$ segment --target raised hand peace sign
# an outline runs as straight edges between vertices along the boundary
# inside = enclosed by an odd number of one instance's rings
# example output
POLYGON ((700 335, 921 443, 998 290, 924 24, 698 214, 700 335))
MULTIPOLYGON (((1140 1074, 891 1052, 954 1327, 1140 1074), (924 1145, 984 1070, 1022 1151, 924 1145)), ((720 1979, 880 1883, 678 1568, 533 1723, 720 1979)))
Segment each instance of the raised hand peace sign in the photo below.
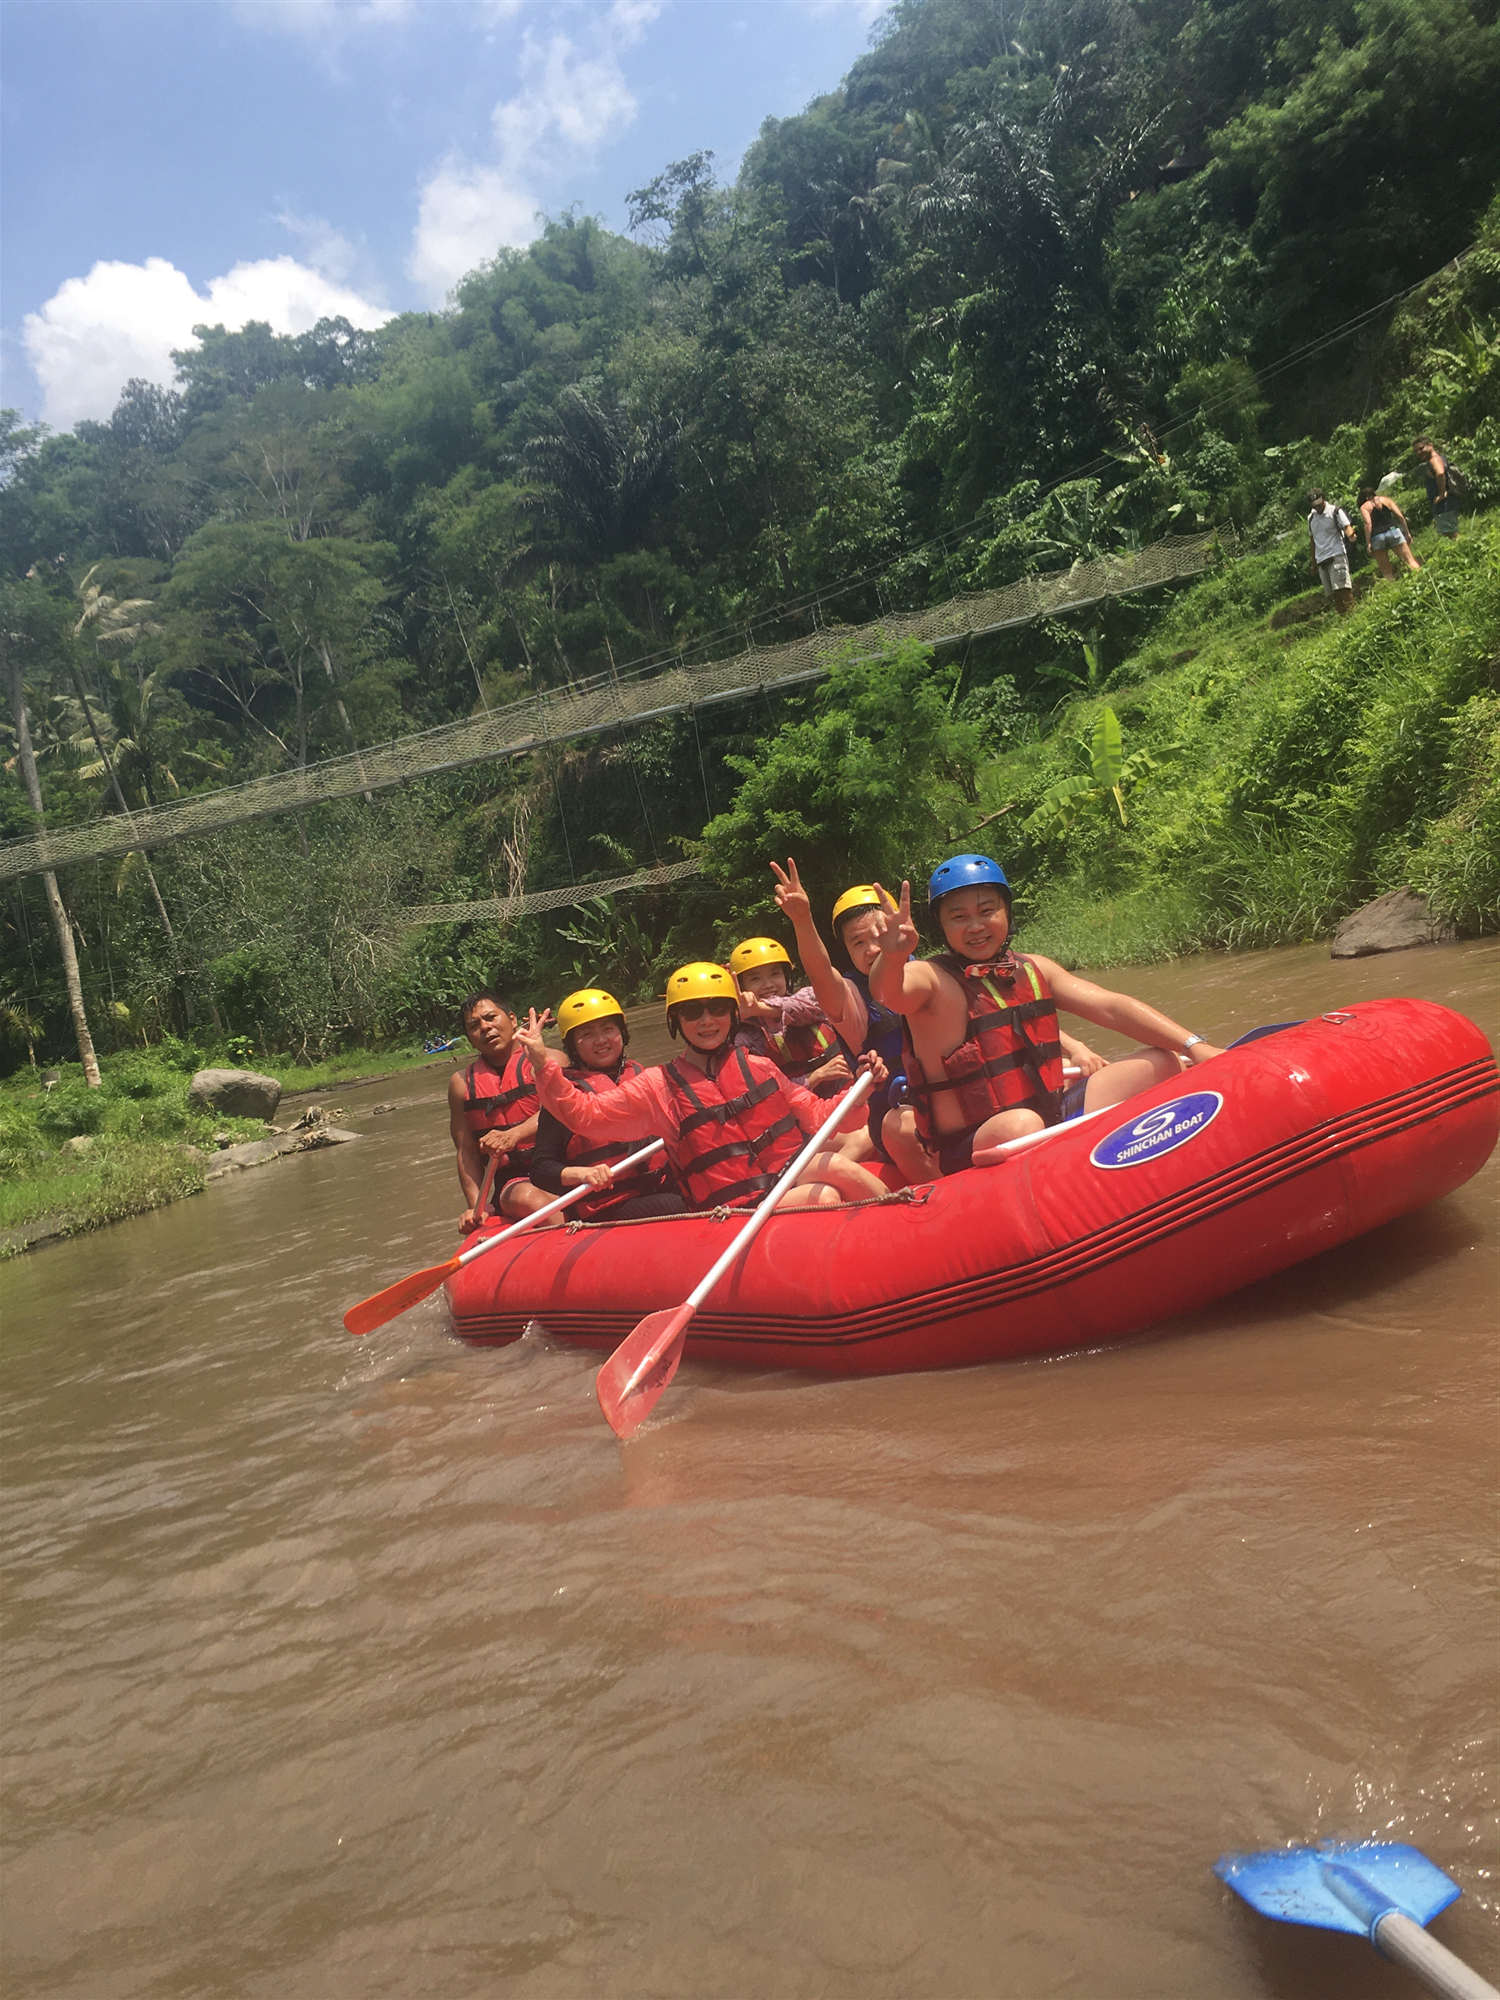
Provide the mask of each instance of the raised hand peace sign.
POLYGON ((878 882, 873 884, 880 899, 880 908, 877 918, 876 940, 882 956, 897 960, 908 959, 920 943, 920 935, 911 915, 911 891, 909 880, 902 883, 899 901, 893 899, 888 891, 878 882))
POLYGON ((789 857, 784 872, 774 861, 769 864, 776 879, 775 899, 780 909, 795 927, 798 923, 811 921, 810 899, 802 884, 795 860, 789 857))
POLYGON ((534 1067, 539 1070, 550 1060, 555 1060, 554 1052, 549 1050, 543 1039, 542 1030, 552 1019, 551 1008, 543 1009, 539 1015, 535 1008, 530 1008, 524 1024, 518 1024, 515 1039, 530 1059, 534 1067))

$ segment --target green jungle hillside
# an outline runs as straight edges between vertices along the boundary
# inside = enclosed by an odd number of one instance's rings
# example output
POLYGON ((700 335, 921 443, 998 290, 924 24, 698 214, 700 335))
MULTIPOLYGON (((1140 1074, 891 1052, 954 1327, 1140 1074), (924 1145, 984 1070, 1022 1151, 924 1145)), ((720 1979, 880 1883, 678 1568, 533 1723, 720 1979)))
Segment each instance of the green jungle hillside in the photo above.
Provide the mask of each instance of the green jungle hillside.
MULTIPOLYGON (((80 1016, 103 1053, 181 1073, 204 1055, 309 1060, 449 1029, 461 994, 491 978, 542 1005, 585 977, 643 998, 671 964, 773 923, 766 860, 794 853, 822 899, 854 880, 918 876, 955 844, 994 850, 1019 882, 1028 936, 1078 963, 1314 937, 1373 892, 1410 882, 1470 934, 1500 919, 1500 157, 1500 34, 1493 0, 899 0, 847 76, 797 118, 767 121, 731 185, 697 154, 632 193, 627 236, 572 213, 468 275, 443 313, 406 315, 369 334, 329 321, 300 337, 200 326, 171 390, 132 382, 111 418, 53 436, 6 417, 0 466, 0 842, 335 757, 569 682, 880 618, 1196 531, 1219 538, 1209 573, 938 650, 865 636, 826 679, 128 855, 10 880, 0 901, 0 1072, 78 1058, 80 1016), (1357 486, 1394 473, 1425 569, 1381 583, 1362 556, 1349 619, 1310 603, 1304 491, 1316 482, 1353 512, 1357 486), (600 880, 690 857, 702 879, 513 921, 405 925, 401 908, 600 880), (1433 435, 1465 477, 1463 534, 1440 547, 1410 445, 1433 435)), ((47 1143, 133 1118, 58 1109, 47 1143)), ((73 1068, 58 1101, 84 1102, 73 1068)))

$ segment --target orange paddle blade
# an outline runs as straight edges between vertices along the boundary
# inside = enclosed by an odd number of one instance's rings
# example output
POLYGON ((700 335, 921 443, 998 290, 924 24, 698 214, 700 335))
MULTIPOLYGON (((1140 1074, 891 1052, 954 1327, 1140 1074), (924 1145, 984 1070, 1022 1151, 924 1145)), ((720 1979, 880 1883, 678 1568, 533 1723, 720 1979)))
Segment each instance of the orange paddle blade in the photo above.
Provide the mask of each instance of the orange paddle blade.
POLYGON ((687 1328, 697 1308, 690 1303, 656 1312, 641 1321, 598 1371, 595 1388, 603 1414, 617 1435, 627 1439, 640 1427, 676 1373, 681 1357, 687 1328))
POLYGON ((368 1334, 436 1291, 446 1278, 460 1267, 460 1255, 455 1255, 443 1263, 411 1274, 348 1309, 344 1315, 344 1324, 350 1333, 357 1336, 368 1334))

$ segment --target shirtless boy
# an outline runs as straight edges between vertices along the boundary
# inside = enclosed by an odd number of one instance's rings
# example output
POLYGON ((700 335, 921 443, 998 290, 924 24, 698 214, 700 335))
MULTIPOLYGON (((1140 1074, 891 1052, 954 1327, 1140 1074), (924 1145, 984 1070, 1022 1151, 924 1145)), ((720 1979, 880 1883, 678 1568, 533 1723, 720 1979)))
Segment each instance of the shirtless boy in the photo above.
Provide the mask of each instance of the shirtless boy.
POLYGON ((947 950, 932 960, 913 957, 920 938, 911 914, 911 884, 903 882, 898 900, 882 889, 877 956, 870 973, 871 997, 903 1016, 909 1082, 921 1132, 945 1174, 995 1162, 995 1147, 1029 1132, 1119 1102, 1179 1072, 1180 1060, 1197 1066, 1222 1050, 1142 1002, 1080 978, 1046 957, 1019 954, 1010 947, 1011 893, 1003 870, 989 857, 965 854, 941 864, 929 883, 929 907, 947 950), (1102 1066, 1064 1091, 1057 1015, 1059 1007, 1095 1025, 1139 1038, 1146 1046, 1102 1066))
MULTIPOLYGON (((872 995, 870 975, 879 955, 884 923, 880 889, 874 884, 857 885, 844 892, 833 905, 833 930, 851 969, 850 975, 839 974, 817 930, 795 860, 789 858, 785 870, 771 862, 777 903, 795 929, 800 957, 831 1025, 850 1047, 878 1056, 887 1073, 896 1078, 907 1072, 899 1014, 872 995)), ((932 1180, 939 1172, 938 1160, 919 1135, 916 1111, 901 1092, 892 1104, 883 1091, 876 1091, 869 1119, 869 1151, 891 1162, 910 1185, 932 1180)), ((1086 1078, 1105 1067, 1105 1060, 1079 1040, 1058 1031, 1063 1057, 1086 1078)))

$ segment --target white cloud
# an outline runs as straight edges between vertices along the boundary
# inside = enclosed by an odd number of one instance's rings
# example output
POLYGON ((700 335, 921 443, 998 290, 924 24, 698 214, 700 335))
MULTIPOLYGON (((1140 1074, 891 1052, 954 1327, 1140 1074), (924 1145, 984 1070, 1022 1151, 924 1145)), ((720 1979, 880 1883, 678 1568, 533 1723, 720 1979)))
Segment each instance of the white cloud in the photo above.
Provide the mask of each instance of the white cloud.
POLYGON ((609 24, 622 45, 627 45, 639 39, 646 29, 659 15, 662 10, 663 0, 611 0, 609 12, 609 24))
POLYGON ((872 24, 889 10, 892 0, 803 0, 810 12, 826 14, 848 12, 867 24, 872 24))
POLYGON ((148 258, 144 264, 98 261, 85 277, 66 280, 39 311, 25 315, 21 332, 27 355, 43 393, 42 418, 56 428, 66 428, 84 418, 107 419, 125 382, 136 375, 164 385, 175 379, 170 351, 190 346, 194 324, 223 324, 233 331, 251 319, 268 321, 277 333, 301 333, 325 317, 343 316, 362 329, 378 326, 390 311, 289 256, 238 264, 198 292, 183 272, 165 258, 148 258))
POLYGON ((391 26, 410 17, 415 10, 413 0, 235 0, 237 14, 252 26, 298 35, 310 41, 328 42, 355 28, 391 26))
POLYGON ((536 236, 537 195, 502 171, 452 159, 431 175, 421 190, 418 220, 408 264, 409 275, 427 297, 439 304, 462 276, 505 246, 520 247, 536 236))
POLYGON ((571 35, 526 33, 522 43, 518 89, 495 105, 491 118, 493 155, 481 161, 450 154, 422 185, 408 273, 434 303, 440 303, 459 279, 503 245, 519 248, 536 235, 541 186, 554 181, 567 166, 590 157, 634 123, 638 106, 619 60, 622 50, 638 41, 661 10, 662 0, 612 0, 594 19, 594 36, 586 50, 571 35))
POLYGON ((553 35, 543 43, 528 35, 523 54, 521 88, 513 97, 497 105, 491 118, 501 165, 516 171, 544 149, 555 150, 558 144, 575 154, 588 154, 628 127, 636 115, 636 101, 611 49, 594 56, 582 56, 569 36, 553 35))
POLYGON ((297 244, 302 260, 320 275, 337 283, 349 283, 360 257, 353 242, 323 217, 303 215, 287 208, 277 212, 275 220, 297 244))

